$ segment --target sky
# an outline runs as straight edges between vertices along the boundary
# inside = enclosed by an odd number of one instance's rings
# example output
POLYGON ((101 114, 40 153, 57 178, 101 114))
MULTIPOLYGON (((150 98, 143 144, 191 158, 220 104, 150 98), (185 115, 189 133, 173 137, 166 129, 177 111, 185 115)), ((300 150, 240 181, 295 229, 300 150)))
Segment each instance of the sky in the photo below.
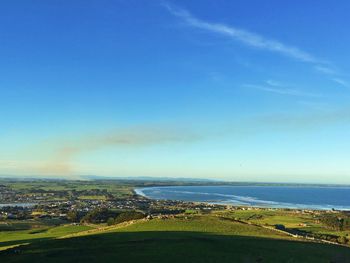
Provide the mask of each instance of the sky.
POLYGON ((350 184, 350 35, 348 30, 350 2, 345 0, 294 1, 222 0, 93 0, 13 0, 1 2, 0 15, 0 172, 1 176, 80 178, 85 175, 128 177, 136 176, 207 178, 232 181, 322 183, 350 184))

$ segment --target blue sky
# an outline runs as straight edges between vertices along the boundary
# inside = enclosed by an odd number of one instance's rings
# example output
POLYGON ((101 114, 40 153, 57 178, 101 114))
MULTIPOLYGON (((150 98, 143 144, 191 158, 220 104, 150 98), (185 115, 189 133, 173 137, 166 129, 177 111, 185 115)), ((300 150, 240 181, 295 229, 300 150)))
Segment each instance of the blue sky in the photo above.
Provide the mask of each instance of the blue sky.
POLYGON ((350 183, 350 105, 350 35, 348 31, 350 3, 346 1, 318 1, 317 5, 303 1, 227 1, 222 0, 172 1, 121 0, 117 1, 74 1, 14 0, 1 3, 0 14, 0 118, 0 175, 8 175, 77 178, 81 175, 182 177, 209 178, 238 181, 350 183))

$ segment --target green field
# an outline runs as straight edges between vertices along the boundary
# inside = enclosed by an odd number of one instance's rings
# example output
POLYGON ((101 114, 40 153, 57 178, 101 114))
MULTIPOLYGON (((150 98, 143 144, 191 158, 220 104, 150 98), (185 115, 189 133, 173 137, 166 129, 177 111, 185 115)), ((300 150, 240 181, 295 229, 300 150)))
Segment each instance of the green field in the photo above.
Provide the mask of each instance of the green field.
POLYGON ((223 211, 217 212, 218 215, 223 216, 228 218, 237 219, 245 222, 249 222, 254 224, 263 225, 273 226, 277 224, 281 224, 290 229, 297 229, 313 233, 350 237, 350 231, 348 230, 339 231, 330 229, 321 223, 316 221, 316 220, 312 214, 302 213, 298 212, 294 210, 271 210, 273 211, 265 210, 237 210, 231 212, 223 211))
POLYGON ((298 213, 294 211, 278 210, 235 210, 237 211, 228 212, 224 211, 223 213, 217 213, 231 218, 235 218, 240 220, 247 221, 257 224, 268 225, 282 224, 289 228, 298 228, 302 225, 312 226, 316 226, 315 220, 311 215, 298 213))
POLYGON ((28 181, 5 181, 7 180, 1 182, 3 184, 12 188, 12 189, 26 193, 36 192, 41 190, 46 191, 73 191, 96 190, 94 189, 104 190, 108 191, 108 193, 112 194, 116 197, 122 198, 123 197, 127 197, 133 194, 132 184, 118 182, 112 181, 75 181, 42 181, 38 180, 28 181))
POLYGON ((0 262, 122 262, 350 262, 350 249, 345 247, 307 242, 294 241, 288 236, 274 231, 251 225, 243 224, 214 215, 188 215, 167 219, 155 219, 147 221, 139 221, 133 224, 122 227, 116 226, 108 229, 84 231, 90 228, 85 226, 66 226, 51 228, 41 233, 32 234, 27 231, 17 231, 10 235, 2 233, 0 237, 0 246, 9 246, 18 243, 30 244, 2 251, 0 255, 0 262), (74 237, 69 237, 70 233, 74 233, 82 231, 74 237), (68 235, 69 238, 57 239, 55 238, 68 235))
POLYGON ((42 226, 42 227, 28 230, 18 231, 4 231, 0 232, 0 250, 3 250, 9 246, 12 246, 25 243, 31 243, 45 240, 60 237, 64 235, 75 233, 88 230, 93 228, 90 226, 82 226, 66 225, 55 227, 42 226))

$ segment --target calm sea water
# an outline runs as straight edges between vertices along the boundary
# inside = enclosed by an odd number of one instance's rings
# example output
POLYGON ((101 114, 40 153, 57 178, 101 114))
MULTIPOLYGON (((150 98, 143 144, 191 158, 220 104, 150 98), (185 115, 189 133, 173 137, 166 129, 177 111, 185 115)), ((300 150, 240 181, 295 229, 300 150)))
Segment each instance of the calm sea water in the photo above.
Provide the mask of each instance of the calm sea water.
POLYGON ((175 186, 171 187, 153 187, 136 189, 137 193, 152 199, 160 199, 190 201, 205 202, 221 204, 281 208, 319 209, 329 209, 350 210, 350 187, 327 187, 285 186, 175 186))

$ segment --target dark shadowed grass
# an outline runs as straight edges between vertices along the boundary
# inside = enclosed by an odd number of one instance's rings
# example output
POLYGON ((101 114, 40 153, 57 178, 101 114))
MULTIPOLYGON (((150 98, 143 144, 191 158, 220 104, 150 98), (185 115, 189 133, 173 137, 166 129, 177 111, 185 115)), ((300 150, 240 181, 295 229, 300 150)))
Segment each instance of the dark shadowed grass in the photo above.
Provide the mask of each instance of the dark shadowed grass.
POLYGON ((194 232, 184 232, 148 231, 146 232, 117 232, 83 236, 75 238, 45 241, 4 251, 0 255, 1 262, 84 262, 92 263, 97 262, 222 262, 318 262, 350 262, 350 248, 321 244, 264 238, 240 236, 231 236, 194 232))

